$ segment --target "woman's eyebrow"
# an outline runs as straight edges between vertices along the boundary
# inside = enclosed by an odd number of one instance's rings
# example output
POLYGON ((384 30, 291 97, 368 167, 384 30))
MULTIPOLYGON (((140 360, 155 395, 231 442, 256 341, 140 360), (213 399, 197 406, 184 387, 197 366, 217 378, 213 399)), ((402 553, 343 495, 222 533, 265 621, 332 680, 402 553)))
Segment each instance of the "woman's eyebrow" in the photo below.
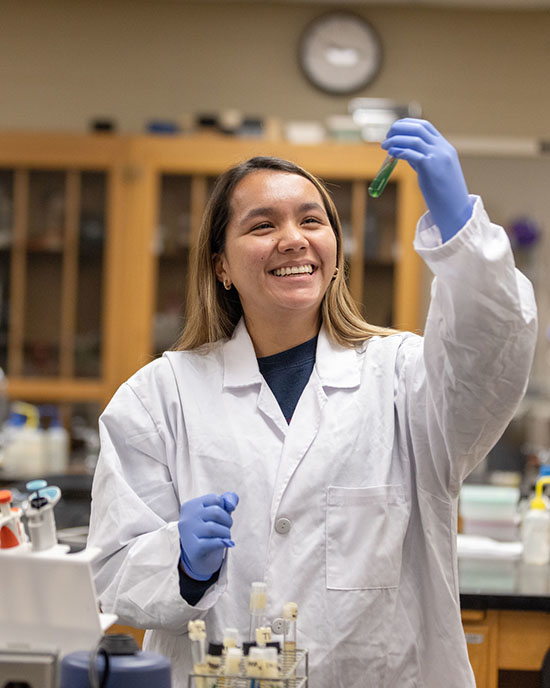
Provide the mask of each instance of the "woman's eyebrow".
MULTIPOLYGON (((278 213, 277 208, 266 206, 264 207, 260 207, 254 208, 248 211, 241 221, 243 224, 259 216, 271 216, 278 213)), ((307 202, 299 205, 297 210, 300 212, 304 212, 316 210, 325 214, 326 212, 324 208, 319 203, 313 202, 307 202)))
POLYGON ((261 216, 270 216, 277 211, 272 207, 258 207, 252 209, 246 213, 246 215, 242 218, 241 222, 246 222, 256 217, 261 216))

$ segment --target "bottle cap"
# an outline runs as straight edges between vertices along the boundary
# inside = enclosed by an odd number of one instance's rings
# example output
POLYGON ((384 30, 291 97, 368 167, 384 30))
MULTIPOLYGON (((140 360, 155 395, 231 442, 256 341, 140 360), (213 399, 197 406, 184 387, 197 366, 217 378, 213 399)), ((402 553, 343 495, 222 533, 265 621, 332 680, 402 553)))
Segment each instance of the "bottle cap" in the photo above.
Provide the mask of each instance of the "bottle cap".
POLYGON ((243 653, 245 656, 249 656, 249 652, 252 647, 256 647, 256 642, 250 642, 247 641, 243 642, 243 653))
POLYGON ((294 602, 288 602, 283 605, 283 618, 287 620, 293 620, 297 619, 298 611, 298 605, 294 602))
POLYGON ((0 503, 8 503, 8 504, 12 502, 12 494, 10 490, 0 490, 0 503))
POLYGON ((208 654, 212 656, 221 656, 223 651, 223 645, 220 643, 209 643, 208 648, 208 654))
POLYGON ((266 647, 275 649, 277 653, 280 653, 281 649, 280 642, 278 641, 271 641, 266 643, 266 647))

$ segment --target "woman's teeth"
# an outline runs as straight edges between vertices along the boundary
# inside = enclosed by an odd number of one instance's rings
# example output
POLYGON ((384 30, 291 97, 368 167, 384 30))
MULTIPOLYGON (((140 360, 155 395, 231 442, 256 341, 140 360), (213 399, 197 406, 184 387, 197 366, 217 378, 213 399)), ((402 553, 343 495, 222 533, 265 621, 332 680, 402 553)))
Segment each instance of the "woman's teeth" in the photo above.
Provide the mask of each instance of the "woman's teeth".
POLYGON ((279 268, 271 272, 276 276, 285 276, 295 274, 301 274, 305 273, 310 274, 312 273, 314 269, 312 265, 302 265, 304 266, 287 267, 279 268))

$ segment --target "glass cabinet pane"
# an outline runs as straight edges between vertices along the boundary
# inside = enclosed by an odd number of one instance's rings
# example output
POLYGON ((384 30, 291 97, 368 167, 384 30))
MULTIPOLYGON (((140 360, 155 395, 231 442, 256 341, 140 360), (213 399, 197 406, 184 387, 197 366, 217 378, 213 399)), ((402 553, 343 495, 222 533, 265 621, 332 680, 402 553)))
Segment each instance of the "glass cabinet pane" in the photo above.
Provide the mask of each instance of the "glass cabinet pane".
POLYGON ((105 210, 107 203, 107 178, 104 172, 83 172, 80 177, 80 197, 78 251, 78 269, 75 332, 75 353, 74 372, 77 377, 97 377, 101 376, 103 283, 104 277, 104 249, 106 232, 105 219, 105 210))
POLYGON ((62 284, 62 254, 29 250, 26 261, 26 283, 24 316, 23 363, 23 376, 54 376, 59 374, 60 337, 62 284))
POLYGON ((364 317, 372 324, 384 326, 389 326, 393 324, 394 282, 395 275, 394 270, 395 262, 398 258, 398 251, 396 230, 397 188, 395 184, 389 183, 382 195, 376 199, 369 198, 365 223, 363 255, 364 259, 362 303, 364 317))
POLYGON ((7 368, 7 357, 9 310, 11 267, 11 249, 13 238, 13 189, 14 183, 12 170, 0 169, 0 366, 5 372, 7 368))
POLYGON ((339 215, 342 227, 344 256, 348 270, 352 254, 359 248, 355 244, 355 239, 353 234, 352 217, 352 183, 339 180, 337 181, 326 181, 325 183, 336 207, 339 215))
POLYGON ((185 296, 191 234, 191 177, 187 175, 167 174, 161 176, 160 216, 157 231, 158 272, 157 296, 153 329, 153 345, 155 354, 159 354, 173 346, 182 328, 185 306, 185 296))
POLYGON ((31 171, 29 185, 29 222, 27 236, 28 251, 62 251, 65 226, 66 200, 66 173, 59 171, 31 171))
POLYGON ((26 247, 25 268, 26 282, 24 287, 23 348, 23 376, 53 376, 59 374, 63 252, 63 244, 65 232, 66 198, 66 174, 59 171, 30 171, 28 193, 28 225, 26 229, 26 247))

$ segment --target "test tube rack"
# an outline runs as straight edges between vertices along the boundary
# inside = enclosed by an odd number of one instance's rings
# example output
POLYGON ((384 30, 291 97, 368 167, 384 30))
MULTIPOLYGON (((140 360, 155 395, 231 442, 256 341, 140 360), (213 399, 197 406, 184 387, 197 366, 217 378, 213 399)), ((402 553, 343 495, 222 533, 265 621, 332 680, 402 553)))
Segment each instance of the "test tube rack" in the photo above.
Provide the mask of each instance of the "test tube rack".
POLYGON ((223 660, 219 673, 190 673, 188 679, 188 688, 308 688, 308 651, 303 649, 296 649, 293 653, 295 661, 291 664, 283 651, 278 658, 279 677, 254 677, 247 675, 246 670, 245 657, 241 660, 238 674, 224 674, 223 660))

